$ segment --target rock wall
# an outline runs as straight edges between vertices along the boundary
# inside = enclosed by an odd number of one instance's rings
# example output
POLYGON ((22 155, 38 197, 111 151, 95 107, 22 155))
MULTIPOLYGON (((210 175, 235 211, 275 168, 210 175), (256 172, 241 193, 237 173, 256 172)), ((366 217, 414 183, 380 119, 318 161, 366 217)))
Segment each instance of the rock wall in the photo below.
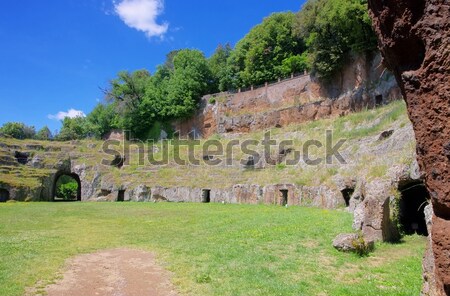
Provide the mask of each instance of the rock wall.
POLYGON ((364 108, 369 108, 401 98, 400 90, 397 86, 394 76, 381 65, 381 58, 379 54, 364 56, 357 56, 349 58, 347 65, 329 81, 325 83, 321 83, 307 75, 296 77, 244 91, 233 93, 226 92, 217 94, 204 96, 201 100, 201 107, 195 116, 187 120, 175 123, 174 129, 178 131, 180 136, 201 137, 207 138, 213 134, 236 133, 248 132, 286 126, 295 123, 301 123, 324 118, 342 116, 354 111, 358 111, 364 108))
POLYGON ((409 116, 413 124, 417 142, 417 155, 420 167, 425 173, 426 184, 428 188, 432 199, 433 211, 430 249, 425 258, 424 267, 425 283, 423 291, 423 295, 450 295, 450 157, 450 21, 450 4, 448 0, 417 0, 413 1, 405 0, 369 0, 370 12, 379 41, 379 46, 384 57, 384 63, 394 74, 407 103, 409 116))
POLYGON ((313 206, 332 209, 340 207, 345 207, 345 203, 339 191, 333 190, 324 186, 316 187, 300 186, 293 184, 277 184, 262 186, 255 184, 237 184, 231 187, 222 189, 214 188, 197 188, 178 186, 180 187, 170 187, 137 185, 117 187, 114 183, 102 182, 93 195, 87 197, 83 196, 83 201, 118 201, 119 190, 124 190, 124 201, 147 202, 203 202, 203 191, 208 189, 211 203, 253 204, 283 205, 283 197, 282 190, 287 190, 287 206, 313 206))

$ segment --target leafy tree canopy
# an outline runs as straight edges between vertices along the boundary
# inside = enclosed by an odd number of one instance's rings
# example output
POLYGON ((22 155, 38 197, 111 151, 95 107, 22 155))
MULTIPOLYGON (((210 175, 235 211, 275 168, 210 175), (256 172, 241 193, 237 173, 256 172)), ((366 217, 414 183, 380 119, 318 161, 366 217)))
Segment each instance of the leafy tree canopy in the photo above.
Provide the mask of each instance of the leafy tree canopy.
POLYGON ((267 81, 273 81, 280 77, 285 76, 293 72, 303 71, 305 66, 301 63, 289 63, 285 61, 295 56, 300 56, 306 49, 303 40, 294 33, 295 14, 289 12, 287 13, 275 13, 264 19, 262 23, 256 26, 241 40, 237 44, 229 59, 228 71, 230 71, 231 82, 234 87, 244 86, 248 86, 252 84, 262 84, 267 81))
POLYGON ((28 126, 23 123, 19 122, 6 122, 0 129, 0 133, 17 139, 32 139, 34 138, 36 133, 35 130, 34 126, 28 126))
POLYGON ((47 126, 44 126, 43 128, 39 130, 36 134, 36 139, 41 140, 51 140, 52 138, 52 134, 50 130, 47 126))
POLYGON ((360 53, 372 51, 376 49, 376 38, 371 25, 367 10, 367 0, 309 0, 298 14, 295 24, 295 30, 300 38, 306 40, 313 71, 321 78, 328 79, 342 67, 347 56, 351 53, 360 53))

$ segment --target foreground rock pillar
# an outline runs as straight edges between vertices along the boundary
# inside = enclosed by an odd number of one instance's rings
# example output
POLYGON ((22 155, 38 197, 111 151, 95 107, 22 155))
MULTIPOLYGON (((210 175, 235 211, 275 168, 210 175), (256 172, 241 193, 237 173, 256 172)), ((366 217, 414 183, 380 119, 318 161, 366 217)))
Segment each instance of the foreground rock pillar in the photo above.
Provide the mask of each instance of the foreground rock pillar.
POLYGON ((425 173, 425 181, 430 193, 434 212, 432 219, 431 243, 424 262, 424 277, 426 282, 423 291, 423 295, 450 295, 450 137, 450 0, 369 0, 369 8, 375 30, 379 39, 379 46, 384 58, 384 63, 395 75, 407 104, 409 116, 413 124, 417 142, 417 154, 419 165, 425 173))

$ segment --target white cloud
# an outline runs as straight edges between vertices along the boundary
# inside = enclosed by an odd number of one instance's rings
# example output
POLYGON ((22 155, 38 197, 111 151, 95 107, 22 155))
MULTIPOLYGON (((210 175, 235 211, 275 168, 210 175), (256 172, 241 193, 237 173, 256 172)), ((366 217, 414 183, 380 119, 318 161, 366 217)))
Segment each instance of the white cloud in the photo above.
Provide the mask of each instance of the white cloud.
POLYGON ((163 0, 123 0, 118 3, 114 3, 115 12, 117 13, 124 23, 130 27, 143 32, 149 37, 163 37, 168 30, 168 23, 158 24, 157 21, 157 17, 163 12, 164 8, 163 0))
POLYGON ((54 120, 65 120, 63 119, 67 117, 71 118, 82 117, 86 117, 86 115, 83 111, 72 109, 70 109, 66 112, 61 111, 54 115, 48 115, 48 118, 54 120))

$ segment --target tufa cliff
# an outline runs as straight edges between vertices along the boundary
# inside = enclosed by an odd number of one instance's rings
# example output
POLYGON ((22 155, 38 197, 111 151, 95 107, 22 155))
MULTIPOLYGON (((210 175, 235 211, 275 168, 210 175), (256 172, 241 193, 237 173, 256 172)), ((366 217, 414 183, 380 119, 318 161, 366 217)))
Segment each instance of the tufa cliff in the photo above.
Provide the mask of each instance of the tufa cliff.
POLYGON ((245 133, 277 127, 281 127, 326 118, 342 116, 357 111, 382 105, 401 98, 400 91, 393 75, 382 66, 380 54, 368 54, 368 55, 350 57, 345 67, 329 81, 323 82, 317 81, 309 75, 302 75, 273 83, 260 86, 253 86, 247 90, 239 90, 235 92, 227 92, 204 96, 201 100, 199 110, 196 115, 187 120, 175 123, 174 129, 183 137, 188 136, 196 138, 201 137, 206 138, 214 134, 239 133, 245 133))
POLYGON ((369 0, 370 13, 374 23, 374 27, 379 38, 379 46, 384 57, 384 64, 394 73, 407 104, 409 116, 412 122, 417 142, 417 156, 420 167, 425 173, 426 184, 430 193, 434 212, 431 218, 432 225, 430 246, 425 257, 424 266, 424 284, 423 295, 450 295, 450 138, 450 4, 448 0, 418 0, 414 1, 400 0, 369 0))

